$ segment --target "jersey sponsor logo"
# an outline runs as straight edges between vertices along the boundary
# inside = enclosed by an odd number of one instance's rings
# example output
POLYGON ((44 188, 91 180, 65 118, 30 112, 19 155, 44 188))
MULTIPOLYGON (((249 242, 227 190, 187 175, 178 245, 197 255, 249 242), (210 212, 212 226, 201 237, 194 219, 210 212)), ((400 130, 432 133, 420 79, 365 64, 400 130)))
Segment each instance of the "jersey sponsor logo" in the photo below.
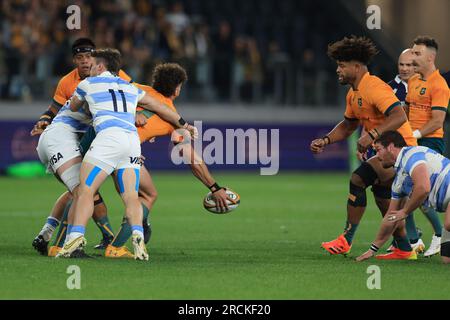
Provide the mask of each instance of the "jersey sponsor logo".
POLYGON ((426 91, 426 88, 422 88, 420 91, 420 95, 424 95, 426 91))
POLYGON ((59 160, 63 158, 62 154, 58 152, 57 154, 52 156, 50 159, 50 161, 51 165, 52 165, 56 164, 59 160))

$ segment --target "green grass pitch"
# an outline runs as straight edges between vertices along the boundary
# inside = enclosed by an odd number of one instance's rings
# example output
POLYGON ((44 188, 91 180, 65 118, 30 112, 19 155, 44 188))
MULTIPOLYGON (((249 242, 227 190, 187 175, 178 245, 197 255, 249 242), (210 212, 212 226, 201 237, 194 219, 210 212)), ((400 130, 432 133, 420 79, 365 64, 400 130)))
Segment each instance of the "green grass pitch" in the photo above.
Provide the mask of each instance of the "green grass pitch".
MULTIPOLYGON (((28 180, 0 178, 1 203, 0 216, 0 299, 324 299, 450 299, 450 267, 441 264, 439 257, 414 261, 400 261, 355 263, 353 258, 367 249, 378 228, 380 217, 369 192, 369 207, 357 233, 350 257, 331 256, 320 249, 321 242, 331 240, 341 232, 344 226, 348 174, 313 174, 287 173, 274 176, 261 176, 255 174, 217 174, 219 183, 230 187, 241 195, 241 206, 229 215, 213 215, 202 208, 202 198, 208 191, 188 172, 173 174, 154 172, 153 176, 159 192, 159 199, 152 213, 153 234, 149 245, 150 261, 113 260, 100 257, 90 260, 61 260, 40 256, 32 249, 31 242, 41 227, 54 201, 63 189, 53 178, 44 178, 28 180), (69 276, 66 272, 69 265, 78 265, 81 271, 81 290, 69 290, 65 284, 69 276), (381 290, 369 290, 366 285, 369 275, 366 270, 372 264, 381 268, 381 290)), ((123 207, 109 180, 102 188, 102 194, 107 204, 114 229, 118 229, 123 213, 123 207)), ((93 247, 100 238, 97 228, 91 222, 87 231, 88 253, 95 253, 93 247)), ((431 237, 431 227, 420 213, 416 213, 416 221, 424 232, 424 240, 428 246, 431 237)))

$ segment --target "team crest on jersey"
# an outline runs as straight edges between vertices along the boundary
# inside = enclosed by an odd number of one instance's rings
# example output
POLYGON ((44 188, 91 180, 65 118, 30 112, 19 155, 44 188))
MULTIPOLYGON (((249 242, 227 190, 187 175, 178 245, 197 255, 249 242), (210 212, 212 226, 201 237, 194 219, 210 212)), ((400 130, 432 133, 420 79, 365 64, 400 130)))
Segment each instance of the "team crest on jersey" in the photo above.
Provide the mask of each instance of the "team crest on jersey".
POLYGON ((426 91, 426 88, 422 88, 420 91, 420 95, 424 95, 426 91))
POLYGON ((358 98, 358 101, 357 102, 359 107, 361 108, 362 106, 362 98, 358 98))

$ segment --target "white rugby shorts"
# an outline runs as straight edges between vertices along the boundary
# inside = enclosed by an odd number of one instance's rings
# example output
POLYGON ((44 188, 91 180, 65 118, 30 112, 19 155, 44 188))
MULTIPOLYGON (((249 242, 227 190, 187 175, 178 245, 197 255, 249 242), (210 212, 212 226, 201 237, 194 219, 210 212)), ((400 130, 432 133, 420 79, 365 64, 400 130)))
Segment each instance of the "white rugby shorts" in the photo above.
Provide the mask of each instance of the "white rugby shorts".
POLYGON ((50 125, 41 135, 36 149, 39 157, 42 163, 47 166, 47 170, 55 174, 57 169, 68 161, 76 157, 82 157, 79 146, 79 134, 69 129, 65 124, 50 125))
POLYGON ((114 170, 130 168, 136 169, 140 169, 141 159, 140 161, 141 152, 140 139, 136 132, 131 132, 114 128, 102 130, 96 136, 83 160, 100 168, 108 174, 111 174, 114 170))

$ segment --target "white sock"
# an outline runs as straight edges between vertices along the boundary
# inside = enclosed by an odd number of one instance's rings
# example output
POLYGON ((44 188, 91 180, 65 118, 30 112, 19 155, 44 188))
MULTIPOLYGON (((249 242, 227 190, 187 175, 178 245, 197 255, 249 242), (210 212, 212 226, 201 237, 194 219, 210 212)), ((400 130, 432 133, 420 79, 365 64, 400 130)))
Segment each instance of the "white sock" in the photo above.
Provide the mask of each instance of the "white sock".
POLYGON ((71 232, 70 234, 66 236, 66 239, 64 244, 65 244, 80 236, 84 236, 85 235, 79 232, 71 232))
POLYGON ((136 235, 142 237, 140 238, 144 238, 144 236, 142 232, 138 230, 133 230, 132 233, 132 235, 136 235))
POLYGON ((45 241, 49 241, 52 237, 53 233, 55 230, 55 228, 51 225, 47 223, 43 226, 43 227, 39 234, 40 235, 44 238, 45 241))

